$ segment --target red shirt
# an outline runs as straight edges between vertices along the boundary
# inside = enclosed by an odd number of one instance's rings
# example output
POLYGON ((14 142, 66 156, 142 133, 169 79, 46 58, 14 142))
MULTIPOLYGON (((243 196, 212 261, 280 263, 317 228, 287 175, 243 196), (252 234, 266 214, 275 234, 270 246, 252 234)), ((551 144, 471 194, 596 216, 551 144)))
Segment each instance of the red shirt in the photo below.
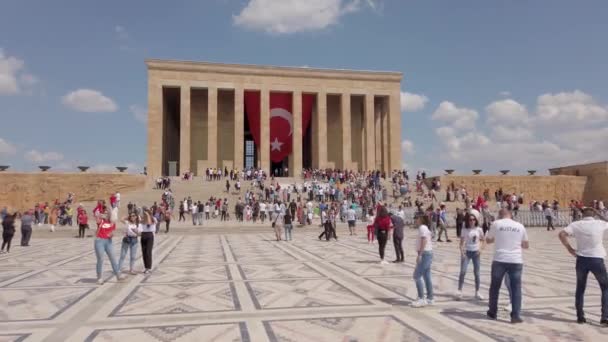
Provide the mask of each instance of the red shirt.
POLYGON ((390 216, 386 216, 384 217, 376 217, 375 220, 374 225, 376 225, 378 229, 385 230, 389 230, 391 225, 391 223, 390 216))
POLYGON ((83 210, 81 210, 78 214, 78 218, 79 224, 87 224, 88 222, 88 217, 85 211, 83 210))
POLYGON ((98 238, 104 239, 108 239, 111 238, 112 234, 116 227, 114 223, 111 222, 106 220, 102 220, 99 225, 96 236, 98 238))

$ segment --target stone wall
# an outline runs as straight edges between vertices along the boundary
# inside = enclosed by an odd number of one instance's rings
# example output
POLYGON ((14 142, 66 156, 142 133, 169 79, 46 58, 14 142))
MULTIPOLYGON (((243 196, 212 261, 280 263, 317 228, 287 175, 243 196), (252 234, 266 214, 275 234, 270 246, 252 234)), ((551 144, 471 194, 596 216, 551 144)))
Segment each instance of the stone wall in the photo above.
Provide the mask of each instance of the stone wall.
POLYGON ((69 192, 74 192, 77 202, 93 201, 99 199, 109 199, 110 194, 115 191, 122 193, 144 188, 146 183, 146 176, 141 175, 117 174, 73 173, 15 173, 1 172, 0 177, 0 207, 6 206, 13 210, 21 210, 33 208, 35 202, 50 202, 56 199, 65 200, 69 192))
POLYGON ((448 186, 453 182, 457 187, 463 184, 470 196, 476 196, 483 193, 484 189, 489 189, 492 200, 496 190, 502 188, 504 193, 514 193, 519 194, 524 193, 524 199, 526 204, 533 200, 552 200, 557 199, 561 204, 565 204, 569 203, 571 199, 580 200, 584 198, 584 193, 586 188, 587 178, 582 176, 494 176, 474 175, 464 176, 453 175, 439 177, 441 182, 442 190, 448 186))
POLYGON ((588 203, 594 200, 602 200, 606 203, 608 200, 608 161, 603 161, 605 162, 592 163, 580 165, 576 165, 550 169, 550 173, 553 175, 572 175, 585 176, 588 180, 585 188, 584 201, 588 203))

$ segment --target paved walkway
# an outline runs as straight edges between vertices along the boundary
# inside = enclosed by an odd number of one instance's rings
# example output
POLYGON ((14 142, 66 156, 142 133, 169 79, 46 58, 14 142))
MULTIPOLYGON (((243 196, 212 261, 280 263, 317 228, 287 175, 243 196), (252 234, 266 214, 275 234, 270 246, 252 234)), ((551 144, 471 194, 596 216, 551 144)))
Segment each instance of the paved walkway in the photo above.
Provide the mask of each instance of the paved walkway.
MULTIPOLYGON (((369 245, 362 234, 350 238, 340 229, 342 235, 339 242, 322 242, 316 239, 317 232, 310 229, 295 229, 293 242, 274 242, 269 233, 210 235, 159 234, 155 247, 155 271, 149 275, 137 274, 121 284, 114 281, 105 264, 108 282, 101 286, 95 285, 95 258, 92 248, 92 237, 84 240, 72 238, 34 239, 30 248, 14 247, 10 255, 0 255, 0 341, 296 341, 300 342, 341 341, 574 341, 603 341, 608 335, 608 329, 599 327, 600 296, 597 284, 591 276, 587 296, 587 318, 594 324, 581 326, 574 323, 573 293, 575 284, 574 260, 564 252, 554 232, 530 230, 531 250, 525 253, 523 323, 515 327, 508 322, 508 312, 499 312, 499 322, 486 320, 487 301, 474 301, 472 266, 467 277, 464 300, 453 300, 459 269, 459 258, 456 243, 437 245, 433 267, 433 279, 436 292, 436 306, 418 309, 408 307, 416 292, 412 278, 414 257, 412 250, 413 232, 408 232, 406 263, 382 266, 378 264, 377 245, 369 245)), ((482 271, 482 292, 488 297, 490 252, 483 254, 482 271)), ((387 259, 392 260, 393 250, 389 243, 387 259)), ((115 239, 115 253, 120 239, 115 239)), ((141 261, 138 256, 137 267, 141 269, 141 261)), ((508 297, 502 292, 501 302, 508 297)))

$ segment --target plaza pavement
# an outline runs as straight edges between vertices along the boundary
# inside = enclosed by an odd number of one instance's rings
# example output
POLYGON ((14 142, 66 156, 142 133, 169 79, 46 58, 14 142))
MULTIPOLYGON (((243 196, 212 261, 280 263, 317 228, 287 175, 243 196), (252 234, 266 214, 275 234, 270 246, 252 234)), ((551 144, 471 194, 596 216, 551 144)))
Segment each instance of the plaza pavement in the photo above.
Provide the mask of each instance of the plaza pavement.
MULTIPOLYGON (((287 341, 310 342, 333 341, 604 341, 608 335, 608 328, 599 327, 600 293, 594 278, 590 276, 586 302, 588 325, 576 325, 573 305, 575 284, 574 261, 559 244, 557 233, 538 228, 529 229, 531 249, 525 253, 523 284, 524 303, 523 324, 515 326, 508 323, 508 312, 500 311, 498 322, 486 320, 487 301, 474 301, 473 270, 470 264, 462 301, 455 301, 452 296, 456 287, 459 268, 459 254, 456 243, 436 243, 433 270, 436 305, 416 310, 408 306, 417 294, 412 277, 415 258, 413 251, 414 230, 407 231, 405 264, 378 265, 377 245, 368 245, 361 227, 357 236, 347 236, 346 228, 340 225, 338 242, 319 242, 317 228, 295 228, 293 242, 274 242, 271 228, 258 227, 249 233, 219 234, 199 230, 197 234, 176 229, 169 234, 158 234, 154 251, 155 270, 149 275, 128 276, 125 282, 117 283, 111 275, 108 260, 104 266, 107 282, 101 286, 95 285, 95 260, 92 237, 83 240, 70 237, 40 237, 48 234, 34 234, 31 247, 14 246, 11 253, 0 255, 0 341, 287 341)), ((482 254, 482 294, 488 295, 491 248, 482 254)), ((389 241, 387 260, 393 260, 394 252, 389 241)), ((114 250, 118 256, 120 239, 116 237, 114 250)), ((502 291, 501 302, 505 302, 508 296, 502 291)), ((142 263, 138 256, 137 269, 141 271, 142 263)))

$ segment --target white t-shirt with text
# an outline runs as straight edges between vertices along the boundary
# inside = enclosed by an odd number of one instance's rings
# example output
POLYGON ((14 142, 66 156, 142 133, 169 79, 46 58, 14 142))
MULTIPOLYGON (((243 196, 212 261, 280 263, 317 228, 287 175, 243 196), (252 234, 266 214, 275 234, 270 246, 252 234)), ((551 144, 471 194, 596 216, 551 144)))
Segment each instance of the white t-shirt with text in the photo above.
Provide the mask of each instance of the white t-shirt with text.
POLYGON ((500 219, 493 222, 487 236, 488 239, 495 239, 495 252, 493 260, 499 262, 521 264, 523 263, 522 250, 521 245, 523 241, 528 241, 527 231, 522 224, 511 219, 500 219))
POLYGON ((424 238, 426 238, 426 244, 424 250, 425 251, 432 251, 432 235, 429 229, 426 225, 420 225, 418 229, 418 236, 416 240, 416 251, 419 251, 422 244, 423 237, 424 238))
POLYGON ((479 251, 480 247, 480 240, 484 237, 484 233, 482 227, 477 227, 473 228, 466 228, 462 234, 462 239, 466 240, 465 241, 465 251, 479 251))

